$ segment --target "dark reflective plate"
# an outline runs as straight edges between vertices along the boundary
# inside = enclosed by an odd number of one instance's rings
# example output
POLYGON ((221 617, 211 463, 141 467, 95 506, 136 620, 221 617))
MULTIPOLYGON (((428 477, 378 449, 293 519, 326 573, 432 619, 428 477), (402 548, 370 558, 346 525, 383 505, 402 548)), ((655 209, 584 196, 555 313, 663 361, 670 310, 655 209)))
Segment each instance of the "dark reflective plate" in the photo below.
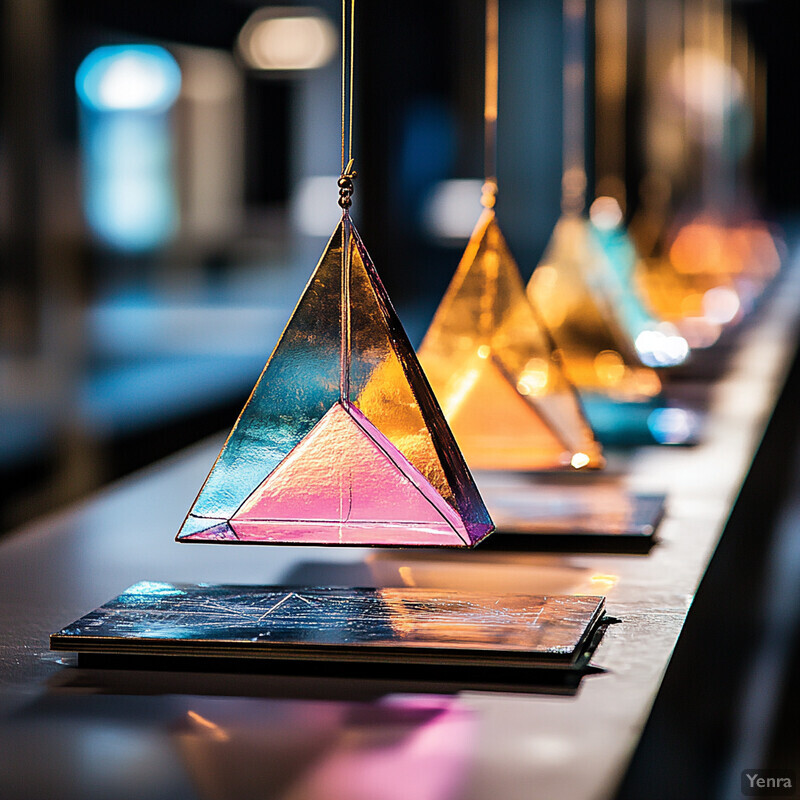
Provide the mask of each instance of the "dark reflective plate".
POLYGON ((277 659, 477 666, 490 665, 509 667, 574 666, 601 620, 604 598, 595 596, 525 596, 408 588, 304 588, 192 585, 140 582, 110 602, 51 636, 51 649, 115 655, 277 659))

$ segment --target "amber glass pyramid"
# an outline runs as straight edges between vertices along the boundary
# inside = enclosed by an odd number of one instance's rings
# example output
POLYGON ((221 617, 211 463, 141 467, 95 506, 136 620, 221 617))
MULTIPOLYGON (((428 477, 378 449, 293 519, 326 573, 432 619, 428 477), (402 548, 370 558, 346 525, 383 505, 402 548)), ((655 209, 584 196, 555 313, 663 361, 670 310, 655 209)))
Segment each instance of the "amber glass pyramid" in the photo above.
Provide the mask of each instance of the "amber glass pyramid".
POLYGON ((486 209, 480 218, 453 279, 419 350, 420 358, 463 454, 472 468, 527 470, 603 466, 601 451, 584 416, 576 392, 564 374, 550 340, 527 296, 520 274, 491 209, 486 209))
MULTIPOLYGON (((719 337, 723 326, 740 317, 741 303, 733 281, 730 277, 719 272, 678 269, 672 259, 666 241, 666 222, 664 213, 658 213, 644 204, 632 221, 629 229, 643 257, 637 263, 636 280, 650 306, 659 317, 675 324, 692 348, 703 348, 713 345, 719 337)), ((694 242, 685 248, 686 254, 699 261, 703 258, 703 243, 694 242)), ((681 252, 676 252, 680 262, 681 252)))
POLYGON ((605 256, 591 229, 589 221, 577 214, 566 213, 558 221, 542 260, 536 268, 528 285, 528 295, 541 314, 563 357, 566 374, 580 391, 605 395, 620 400, 643 400, 657 395, 662 387, 655 371, 641 364, 633 342, 619 323, 614 311, 616 297, 613 283, 608 278, 611 267, 601 262, 605 256))
POLYGON ((349 216, 345 214, 333 235, 292 316, 179 533, 177 541, 363 545, 427 545, 472 546, 494 527, 389 299, 349 216))

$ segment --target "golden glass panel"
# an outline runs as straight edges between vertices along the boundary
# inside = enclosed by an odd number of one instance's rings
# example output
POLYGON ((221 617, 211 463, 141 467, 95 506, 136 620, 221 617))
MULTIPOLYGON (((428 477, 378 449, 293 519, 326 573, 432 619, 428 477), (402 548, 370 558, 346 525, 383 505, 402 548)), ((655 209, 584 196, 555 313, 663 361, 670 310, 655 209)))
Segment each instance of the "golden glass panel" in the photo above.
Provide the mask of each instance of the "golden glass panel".
POLYGON ((576 214, 565 214, 557 223, 548 246, 528 285, 528 296, 541 313, 563 358, 565 372, 578 390, 602 394, 618 400, 642 400, 658 395, 662 383, 654 370, 642 365, 636 353, 635 345, 618 321, 614 309, 617 299, 610 275, 611 266, 604 263, 605 256, 591 229, 589 221, 576 214))
POLYGON ((487 208, 479 220, 454 277, 419 350, 419 357, 467 463, 474 468, 530 470, 602 466, 603 460, 576 393, 564 373, 549 336, 528 298, 517 266, 502 235, 493 211, 487 208))

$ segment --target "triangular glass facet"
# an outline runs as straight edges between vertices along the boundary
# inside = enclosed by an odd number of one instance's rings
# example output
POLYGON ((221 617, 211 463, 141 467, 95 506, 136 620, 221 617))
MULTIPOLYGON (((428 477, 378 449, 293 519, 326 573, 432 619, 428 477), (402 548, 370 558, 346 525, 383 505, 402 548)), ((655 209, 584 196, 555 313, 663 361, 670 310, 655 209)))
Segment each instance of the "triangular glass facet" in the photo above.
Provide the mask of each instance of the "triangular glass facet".
POLYGON ((466 372, 461 389, 450 396, 450 405, 443 408, 458 438, 466 443, 467 457, 484 469, 501 469, 522 470, 545 469, 569 465, 572 455, 558 437, 538 414, 533 413, 530 405, 499 367, 494 357, 483 359, 476 356, 473 368, 466 372))
POLYGON ((528 298, 518 269, 491 210, 483 211, 457 270, 420 348, 419 356, 468 464, 475 468, 528 470, 551 469, 573 466, 601 466, 604 460, 585 417, 577 395, 562 369, 547 332, 528 298))
POLYGON ((279 541, 287 535, 301 534, 311 543, 332 544, 368 544, 375 525, 382 525, 386 537, 396 533, 398 544, 407 544, 409 536, 419 533, 423 544, 431 537, 441 538, 443 544, 467 545, 468 537, 456 512, 399 451, 353 405, 347 409, 337 402, 308 435, 264 481, 233 515, 230 525, 240 539, 247 540, 252 534, 263 540, 265 522, 270 524, 267 535, 279 541))
POLYGON ((204 541, 236 541, 238 538, 228 522, 224 520, 217 524, 211 527, 200 527, 205 520, 195 517, 190 517, 189 525, 184 527, 181 538, 185 540, 204 541), (194 532, 188 528, 196 527, 200 528, 194 532))
POLYGON ((604 395, 621 400, 642 400, 652 398, 660 392, 661 384, 655 371, 643 365, 637 355, 634 343, 618 320, 614 307, 617 300, 614 281, 610 279, 613 268, 604 262, 605 256, 588 221, 577 215, 564 215, 557 223, 548 246, 528 285, 528 296, 540 311, 562 355, 566 372, 579 391, 604 395))
POLYGON ((334 233, 293 314, 177 537, 179 541, 203 541, 203 531, 225 521, 237 541, 256 542, 470 546, 492 531, 491 520, 400 323, 349 216, 345 215, 334 233), (332 433, 334 421, 347 422, 344 440, 385 455, 381 472, 386 497, 378 503, 380 492, 370 492, 370 471, 357 470, 332 433), (344 486, 352 498, 372 497, 370 515, 342 518, 331 498, 343 496, 344 486), (439 524, 422 518, 398 520, 397 511, 439 507, 439 524), (311 479, 316 465, 335 483, 329 485, 311 479), (290 507, 304 510, 291 525, 285 511, 290 507))

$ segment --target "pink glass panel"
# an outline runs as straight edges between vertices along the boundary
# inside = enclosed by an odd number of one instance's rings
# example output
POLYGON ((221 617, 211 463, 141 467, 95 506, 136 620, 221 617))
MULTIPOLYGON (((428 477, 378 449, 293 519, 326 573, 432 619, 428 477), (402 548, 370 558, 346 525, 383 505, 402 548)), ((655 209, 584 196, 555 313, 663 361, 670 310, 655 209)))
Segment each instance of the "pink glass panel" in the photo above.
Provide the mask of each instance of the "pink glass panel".
POLYGON ((285 537, 294 540, 300 530, 307 541, 354 543, 379 540, 391 544, 405 542, 405 532, 420 542, 428 538, 439 545, 443 538, 462 545, 467 541, 460 518, 412 464, 355 408, 346 409, 337 402, 310 433, 264 481, 242 505, 230 521, 236 535, 243 540, 278 541, 285 537))

